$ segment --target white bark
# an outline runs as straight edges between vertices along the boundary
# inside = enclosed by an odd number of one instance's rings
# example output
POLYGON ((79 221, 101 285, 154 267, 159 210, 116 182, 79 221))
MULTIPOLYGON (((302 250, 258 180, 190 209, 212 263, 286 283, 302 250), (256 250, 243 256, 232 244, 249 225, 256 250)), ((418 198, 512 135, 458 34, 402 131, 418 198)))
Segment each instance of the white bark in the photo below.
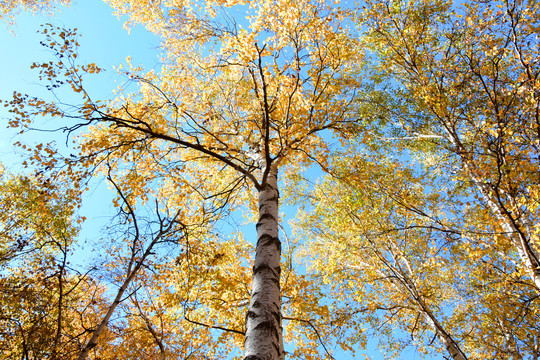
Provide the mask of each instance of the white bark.
POLYGON ((412 298, 418 305, 427 322, 431 325, 432 329, 437 337, 446 348, 453 360, 467 360, 467 358, 457 343, 437 319, 422 297, 418 292, 415 285, 409 277, 405 276, 403 277, 402 282, 407 288, 412 298))
MULTIPOLYGON (((395 259, 396 267, 386 263, 387 267, 389 267, 393 274, 408 291, 411 299, 417 304, 426 321, 431 327, 437 337, 446 348, 453 360, 468 360, 465 354, 461 349, 458 344, 449 333, 445 330, 444 326, 440 323, 431 309, 425 301, 423 296, 419 292, 415 283, 413 268, 405 255, 400 252, 397 258, 393 252, 391 256, 395 259), (402 270, 402 267, 398 265, 398 258, 405 264, 406 272, 402 270)), ((396 249, 400 249, 397 245, 396 249)))
POLYGON ((498 319, 498 323, 506 341, 506 348, 508 349, 508 353, 511 357, 514 360, 522 360, 523 358, 520 353, 516 345, 516 343, 512 333, 508 328, 503 322, 501 319, 498 319))
POLYGON ((484 198, 495 217, 499 222, 504 231, 509 237, 517 251, 523 264, 528 272, 530 277, 540 291, 540 254, 534 247, 530 240, 530 234, 526 235, 526 227, 528 220, 524 214, 525 221, 521 220, 522 224, 507 211, 501 203, 500 199, 495 196, 492 189, 483 181, 475 164, 464 155, 467 153, 458 136, 447 128, 447 133, 450 140, 457 150, 457 153, 460 157, 466 172, 484 198))
POLYGON ((465 163, 465 167, 471 179, 475 184, 484 198, 495 217, 499 222, 504 231, 510 238, 520 257, 523 264, 527 270, 531 279, 532 279, 538 289, 540 289, 540 272, 539 253, 532 245, 524 232, 526 230, 521 228, 517 222, 504 210, 497 199, 493 196, 492 192, 489 188, 476 174, 473 167, 469 164, 465 163))
POLYGON ((439 339, 445 346, 451 357, 455 360, 467 360, 467 358, 458 345, 448 333, 444 329, 440 323, 437 320, 433 314, 425 305, 426 304, 421 304, 422 309, 424 316, 426 320, 432 327, 436 335, 439 339))
POLYGON ((281 318, 280 270, 281 245, 278 235, 278 206, 277 167, 273 166, 264 185, 259 194, 259 220, 257 224, 257 241, 253 278, 251 300, 246 318, 245 349, 245 355, 244 360, 277 360, 284 359, 281 318))
MULTIPOLYGON (((467 360, 467 357, 458 344, 438 320, 418 290, 415 283, 413 268, 404 253, 399 250, 399 246, 393 244, 388 248, 390 254, 394 261, 393 264, 380 254, 378 250, 375 250, 375 255, 381 262, 381 267, 375 270, 382 279, 391 279, 390 282, 397 292, 402 293, 404 287, 408 295, 410 300, 416 304, 420 313, 422 314, 436 336, 446 348, 448 352, 453 360, 467 360), (405 265, 405 269, 398 263, 400 262, 405 265), (390 274, 384 271, 385 268, 390 271, 390 274), (395 253, 396 249, 398 253, 395 253)), ((347 267, 355 269, 363 270, 363 268, 355 265, 346 264, 347 267)), ((371 268, 371 264, 364 264, 364 267, 371 268)), ((375 247, 378 245, 372 243, 375 247)))

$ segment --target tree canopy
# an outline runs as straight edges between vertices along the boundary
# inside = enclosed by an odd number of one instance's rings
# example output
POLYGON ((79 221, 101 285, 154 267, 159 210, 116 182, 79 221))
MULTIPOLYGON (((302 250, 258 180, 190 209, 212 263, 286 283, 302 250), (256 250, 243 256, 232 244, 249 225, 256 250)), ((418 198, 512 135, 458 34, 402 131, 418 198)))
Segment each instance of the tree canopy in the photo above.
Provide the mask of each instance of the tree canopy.
MULTIPOLYGON (((318 0, 142 1, 106 0, 127 29, 142 25, 162 43, 155 53, 160 66, 149 70, 128 61, 114 70, 125 83, 108 99, 87 84, 112 69, 80 57, 78 30, 46 23, 41 32, 49 58, 37 58, 32 66, 50 96, 17 92, 3 102, 9 111, 8 125, 23 139, 37 129, 57 132, 58 139, 70 145, 65 149, 50 143, 15 143, 27 154, 21 169, 3 170, 1 177, 0 258, 1 275, 0 354, 6 358, 39 359, 205 359, 209 358, 268 359, 329 359, 358 352, 374 359, 400 357, 412 348, 418 356, 458 359, 537 359, 540 355, 540 241, 539 208, 540 170, 539 5, 534 1, 368 1, 357 3, 318 0), (78 230, 93 223, 77 214, 101 180, 111 188, 115 212, 98 241, 85 244, 78 230)), ((2 2, 2 18, 13 23, 19 10, 54 11, 54 6, 70 2, 2 2)))

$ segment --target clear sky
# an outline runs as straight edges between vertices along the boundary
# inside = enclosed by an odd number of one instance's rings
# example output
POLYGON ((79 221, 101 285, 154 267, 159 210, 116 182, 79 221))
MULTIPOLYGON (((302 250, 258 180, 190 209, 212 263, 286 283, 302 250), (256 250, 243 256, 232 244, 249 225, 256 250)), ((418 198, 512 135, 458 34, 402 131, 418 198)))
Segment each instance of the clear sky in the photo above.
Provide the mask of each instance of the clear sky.
MULTIPOLYGON (((98 0, 75 0, 73 5, 68 8, 63 7, 52 17, 23 13, 19 15, 15 26, 8 29, 4 24, 0 29, 0 72, 0 99, 9 100, 14 90, 18 92, 39 95, 46 91, 38 82, 38 71, 29 69, 33 62, 47 61, 51 58, 47 50, 39 44, 43 37, 39 32, 43 23, 50 23, 67 28, 77 28, 82 37, 80 41, 80 59, 84 62, 93 62, 107 70, 98 83, 93 83, 89 90, 98 97, 105 98, 112 96, 112 91, 123 83, 123 79, 111 68, 125 61, 126 57, 130 55, 133 64, 143 64, 146 69, 159 67, 156 49, 160 42, 140 26, 136 27, 129 33, 123 29, 122 21, 117 19, 108 5, 98 0)), ((0 125, 0 161, 15 173, 18 169, 21 159, 11 144, 17 140, 12 130, 5 130, 5 125, 0 125)), ((101 203, 108 203, 110 198, 107 189, 102 185, 90 192, 93 201, 86 203, 83 213, 93 222, 92 229, 106 217, 94 215, 103 213, 103 209, 96 206, 96 199, 102 199, 101 203)), ((4 107, 0 107, 0 124, 5 124, 9 115, 4 107)), ((377 359, 384 358, 375 350, 373 342, 366 353, 377 359)), ((403 354, 402 359, 414 360, 420 357, 413 352, 403 354)), ((95 237, 99 235, 86 229, 81 236, 95 237)), ((50 136, 42 133, 36 133, 34 138, 43 141, 43 137, 50 136)), ((348 359, 347 354, 340 354, 335 359, 348 359)), ((25 137, 24 142, 32 142, 32 138, 25 137)), ((359 352, 357 358, 364 358, 359 352)))
MULTIPOLYGON (((31 63, 51 60, 49 50, 40 45, 43 35, 38 32, 42 29, 41 24, 47 23, 67 28, 77 28, 77 32, 82 35, 79 52, 81 62, 95 63, 107 70, 104 75, 99 77, 100 82, 91 84, 91 93, 98 94, 101 98, 110 97, 114 89, 122 84, 124 79, 118 76, 112 68, 124 62, 128 55, 132 57, 133 64, 143 64, 146 69, 159 66, 155 50, 160 43, 142 27, 136 27, 129 33, 123 29, 122 23, 112 13, 112 9, 102 1, 94 0, 75 0, 71 8, 62 7, 52 17, 22 13, 17 16, 16 25, 8 29, 5 24, 0 24, 0 80, 0 99, 10 99, 14 90, 30 94, 42 94, 46 90, 38 82, 38 70, 30 70, 31 63)), ((10 165, 16 158, 12 156, 12 133, 2 131, 0 138, 0 160, 10 165)), ((0 110, 0 118, 4 121, 9 115, 3 106, 0 110)))

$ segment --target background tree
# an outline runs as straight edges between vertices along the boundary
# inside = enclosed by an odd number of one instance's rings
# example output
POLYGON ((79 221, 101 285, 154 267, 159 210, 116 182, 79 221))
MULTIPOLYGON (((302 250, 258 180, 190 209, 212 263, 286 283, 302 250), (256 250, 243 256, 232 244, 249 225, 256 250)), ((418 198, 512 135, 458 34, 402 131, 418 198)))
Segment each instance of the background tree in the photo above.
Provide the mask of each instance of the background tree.
POLYGON ((374 48, 382 59, 380 70, 390 75, 402 88, 395 92, 409 102, 404 117, 388 108, 388 122, 403 139, 422 139, 448 160, 445 171, 451 178, 471 186, 483 207, 490 212, 499 234, 507 237, 518 253, 523 267, 536 287, 540 286, 537 227, 538 223, 538 177, 538 136, 540 123, 538 89, 538 47, 534 46, 538 32, 538 5, 534 2, 470 2, 458 8, 447 2, 414 2, 409 4, 392 2, 370 3, 362 19, 369 28, 374 48))
MULTIPOLYGON (((466 356, 473 358, 537 358, 538 328, 534 320, 538 310, 538 238, 535 230, 538 225, 538 148, 538 46, 538 4, 531 2, 471 2, 459 7, 449 2, 368 2, 359 21, 369 34, 366 44, 371 46, 378 60, 372 92, 358 103, 359 114, 370 121, 358 122, 351 150, 336 156, 333 181, 321 186, 315 193, 321 213, 306 224, 319 237, 320 245, 330 247, 337 260, 334 267, 323 267, 321 258, 317 263, 322 274, 336 280, 338 289, 359 301, 355 310, 374 314, 375 324, 386 324, 384 316, 402 325, 417 340, 423 328, 440 337, 440 332, 414 318, 414 314, 394 305, 411 302, 409 288, 394 287, 396 276, 400 284, 413 282, 421 299, 427 302, 466 356), (344 274, 359 278, 355 283, 393 287, 392 292, 381 290, 374 294, 371 287, 357 289, 342 281, 344 274), (340 221, 324 218, 331 210, 343 211, 340 221), (371 312, 368 305, 376 300, 371 312)), ((423 350, 430 341, 427 334, 418 344, 423 350)), ((419 301, 406 310, 419 311, 419 301)))
POLYGON ((85 341, 88 323, 92 323, 103 309, 104 289, 87 273, 81 273, 71 261, 79 224, 82 219, 74 215, 77 205, 77 191, 63 183, 54 183, 44 176, 13 176, 2 168, 0 183, 0 203, 3 210, 0 219, 0 275, 0 357, 8 359, 14 358, 29 359, 69 359, 78 352, 80 344, 85 341))
POLYGON ((307 237, 313 239, 306 250, 306 256, 324 283, 331 284, 333 295, 347 304, 347 311, 357 322, 369 328, 370 336, 376 337, 388 356, 397 356, 408 346, 414 346, 423 354, 444 353, 454 359, 467 359, 462 342, 467 333, 454 323, 456 314, 461 314, 458 290, 461 282, 467 282, 462 260, 451 251, 456 234, 418 216, 417 212, 441 215, 438 210, 442 197, 438 194, 424 194, 425 180, 389 158, 364 155, 353 149, 348 155, 337 155, 333 175, 317 186, 310 195, 315 209, 305 213, 300 224, 307 237))
MULTIPOLYGON (((308 262, 316 272, 319 280, 332 286, 331 297, 339 300, 343 312, 353 318, 350 322, 367 326, 367 338, 377 340, 386 357, 399 357, 407 347, 413 347, 421 354, 432 356, 437 353, 450 358, 513 358, 519 354, 522 358, 534 358, 537 353, 535 345, 539 330, 535 322, 538 311, 537 295, 533 287, 523 286, 523 279, 516 275, 517 258, 510 243, 493 243, 493 228, 484 227, 489 216, 479 207, 463 206, 463 190, 451 183, 444 187, 445 180, 432 181, 438 165, 423 171, 417 167, 412 170, 403 155, 392 160, 380 155, 369 155, 357 148, 348 152, 336 154, 332 175, 310 193, 313 205, 300 222, 304 237, 313 239, 305 251, 308 262)), ((360 141, 356 146, 364 147, 360 141)))

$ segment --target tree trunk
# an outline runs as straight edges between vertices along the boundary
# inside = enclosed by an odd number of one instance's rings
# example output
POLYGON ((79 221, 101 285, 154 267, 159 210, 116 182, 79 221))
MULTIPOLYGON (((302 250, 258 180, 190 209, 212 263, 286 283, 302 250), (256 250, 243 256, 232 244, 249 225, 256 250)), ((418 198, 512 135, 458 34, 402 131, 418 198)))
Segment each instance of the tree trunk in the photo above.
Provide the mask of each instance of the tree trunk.
MULTIPOLYGON (((171 221, 168 227, 164 228, 162 227, 148 246, 140 259, 136 261, 135 256, 135 252, 133 252, 127 272, 126 278, 120 288, 118 289, 117 294, 113 302, 109 307, 105 315, 97 327, 93 332, 91 337, 85 346, 81 351, 77 359, 78 360, 85 360, 90 352, 98 343, 98 338, 106 328, 111 317, 115 310, 122 300, 123 295, 145 261, 145 260, 152 252, 154 246, 162 237, 166 233, 172 228, 174 221, 171 221), (133 264, 135 264, 133 268, 131 268, 133 264)), ((134 241, 134 242, 138 240, 138 236, 134 241)), ((133 217, 135 219, 134 214, 133 217)))
POLYGON ((458 344, 454 340, 451 335, 446 332, 443 327, 438 321, 433 314, 425 305, 426 304, 421 304, 424 314, 426 320, 432 327, 436 335, 439 339, 445 346, 452 359, 457 360, 467 360, 467 358, 460 348, 458 344))
POLYGON ((499 201, 496 197, 492 195, 492 191, 481 179, 477 174, 474 167, 464 161, 465 167, 468 172, 471 179, 475 184, 484 198, 488 206, 503 229, 510 238, 520 257, 523 264, 527 270, 531 279, 536 286, 540 291, 540 267, 539 254, 530 241, 530 234, 527 236, 522 226, 501 206, 499 201))
POLYGON ((465 354, 461 349, 458 344, 438 320, 418 290, 415 283, 412 279, 415 277, 411 266, 407 259, 404 256, 401 260, 405 261, 406 268, 410 275, 408 275, 400 270, 396 269, 392 271, 398 278, 402 285, 404 285, 413 301, 419 306, 419 309, 424 316, 425 320, 430 324, 435 334, 446 348, 452 359, 457 360, 468 360, 465 354))
MULTIPOLYGON (((480 175, 480 171, 473 160, 468 157, 468 152, 455 131, 450 131, 451 127, 445 125, 446 131, 452 144, 456 147, 456 154, 459 155, 467 174, 484 198, 488 206, 510 239, 517 251, 524 266, 529 273, 531 279, 540 292, 540 255, 537 249, 531 244, 530 235, 526 233, 519 222, 503 205, 501 200, 494 195, 494 189, 491 189, 480 175)), ((527 222, 526 216, 523 221, 527 222)))
POLYGON ((257 225, 257 243, 253 275, 251 299, 246 318, 246 329, 244 346, 245 350, 244 360, 277 360, 284 359, 284 354, 282 334, 281 315, 280 272, 281 243, 278 234, 278 200, 279 196, 277 184, 277 166, 272 166, 266 181, 259 193, 259 219, 257 225))

